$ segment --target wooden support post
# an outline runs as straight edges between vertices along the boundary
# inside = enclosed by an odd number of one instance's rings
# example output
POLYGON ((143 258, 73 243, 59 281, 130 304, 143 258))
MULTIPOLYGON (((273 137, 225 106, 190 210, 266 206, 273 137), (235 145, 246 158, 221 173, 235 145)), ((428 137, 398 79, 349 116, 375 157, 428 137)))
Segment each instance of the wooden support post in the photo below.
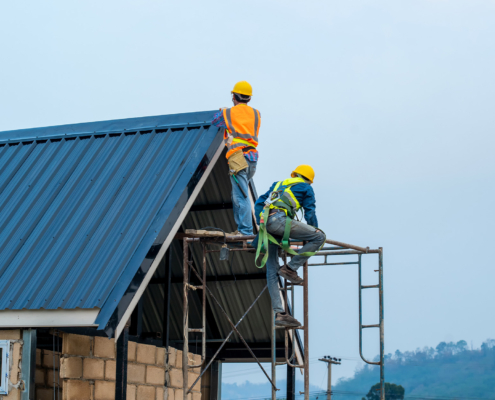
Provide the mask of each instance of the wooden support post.
POLYGON ((328 363, 328 369, 327 386, 327 400, 331 400, 331 369, 332 363, 328 363))

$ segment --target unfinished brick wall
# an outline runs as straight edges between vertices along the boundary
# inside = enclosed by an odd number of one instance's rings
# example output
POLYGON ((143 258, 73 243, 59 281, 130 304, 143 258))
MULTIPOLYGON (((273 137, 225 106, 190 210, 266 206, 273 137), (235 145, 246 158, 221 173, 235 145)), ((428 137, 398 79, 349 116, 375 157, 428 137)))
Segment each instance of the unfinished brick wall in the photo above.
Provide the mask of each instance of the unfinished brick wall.
MULTIPOLYGON (((116 360, 115 340, 102 337, 94 337, 62 333, 62 353, 36 349, 35 391, 37 400, 53 400, 54 394, 65 400, 115 400, 116 360)), ((128 375, 127 400, 183 400, 182 351, 170 347, 167 365, 165 348, 129 342, 128 351, 128 375)), ((0 400, 21 400, 20 380, 22 363, 22 330, 16 330, 0 330, 0 340, 11 340, 10 390, 8 396, 0 396, 0 400)), ((201 400, 201 379, 195 386, 193 392, 188 396, 188 400, 201 400)), ((200 368, 190 370, 188 377, 190 386, 200 374, 200 368)), ((188 353, 190 365, 200 365, 200 356, 188 353)))
MULTIPOLYGON (((183 388, 182 351, 170 347, 169 356, 167 380, 168 383, 165 395, 166 396, 164 400, 183 400, 183 388)), ((188 400, 201 400, 201 380, 199 380, 193 389, 192 393, 188 395, 188 400)), ((190 387, 200 374, 200 368, 193 368, 188 373, 188 383, 190 387)), ((201 361, 201 356, 190 353, 188 353, 189 363, 191 365, 199 365, 201 361)))
MULTIPOLYGON (((60 371, 60 377, 63 382, 63 400, 114 400, 115 396, 116 362, 116 348, 114 340, 101 337, 91 337, 64 333, 60 371)), ((166 359, 166 353, 165 348, 129 342, 128 349, 127 400, 182 400, 182 352, 175 349, 170 349, 168 366, 165 365, 166 359)), ((201 400, 201 382, 197 383, 193 394, 188 397, 192 400, 201 400)), ((200 357, 189 353, 190 364, 200 363, 200 357)), ((194 372, 190 372, 189 379, 191 385, 199 374, 199 369, 194 372)))
POLYGON ((21 393, 20 386, 22 350, 22 332, 18 329, 12 329, 10 330, 6 329, 4 330, 0 330, 0 340, 11 340, 9 375, 9 394, 5 396, 0 395, 0 400, 20 400, 21 393))

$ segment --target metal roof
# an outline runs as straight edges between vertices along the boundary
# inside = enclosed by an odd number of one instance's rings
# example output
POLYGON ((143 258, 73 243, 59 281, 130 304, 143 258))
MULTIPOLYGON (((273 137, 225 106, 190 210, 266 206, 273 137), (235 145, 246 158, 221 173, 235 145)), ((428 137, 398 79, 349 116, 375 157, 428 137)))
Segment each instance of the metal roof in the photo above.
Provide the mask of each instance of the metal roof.
POLYGON ((0 133, 0 296, 0 310, 102 308, 107 320, 144 263, 149 266, 149 253, 158 239, 170 230, 178 216, 177 209, 188 197, 222 142, 221 132, 210 124, 213 114, 204 112, 100 122, 13 131, 0 133))
MULTIPOLYGON (((231 208, 231 186, 222 143, 222 132, 210 125, 212 112, 206 112, 119 120, 13 131, 0 133, 0 310, 45 309, 101 309, 96 322, 110 336, 116 333, 117 327, 143 289, 145 332, 163 332, 164 286, 152 281, 147 285, 146 279, 153 262, 161 260, 153 276, 154 280, 163 282, 165 258, 158 257, 158 251, 167 247, 176 230, 216 226, 228 232, 236 229, 231 208)), ((219 262, 216 256, 209 256, 207 281, 210 288, 226 309, 232 319, 238 320, 266 284, 265 270, 255 269, 253 253, 233 252, 231 263, 219 262), (234 280, 214 282, 217 276, 229 277, 234 280), (249 273, 251 279, 235 279, 249 273)), ((266 291, 239 327, 249 343, 269 343, 271 331, 270 318, 271 302, 266 291)), ((180 284, 172 284, 170 340, 181 340, 182 312, 182 292, 180 284)), ((230 326, 215 304, 210 304, 210 314, 206 325, 208 340, 227 337, 230 326)), ((180 281, 182 276, 182 242, 173 240, 170 246, 173 279, 180 281)), ((200 325, 200 298, 192 293, 190 305, 190 326, 200 325)), ((191 254, 196 264, 201 258, 199 245, 191 245, 191 254)), ((256 200, 256 191, 252 183, 249 194, 256 200)), ((277 334, 277 342, 283 342, 283 334, 280 330, 277 334)))

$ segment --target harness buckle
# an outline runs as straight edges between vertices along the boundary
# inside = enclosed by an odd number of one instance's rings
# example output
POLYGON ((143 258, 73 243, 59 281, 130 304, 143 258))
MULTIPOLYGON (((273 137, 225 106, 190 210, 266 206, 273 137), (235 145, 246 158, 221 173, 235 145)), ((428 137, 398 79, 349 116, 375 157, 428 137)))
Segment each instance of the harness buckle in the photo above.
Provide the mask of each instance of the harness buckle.
POLYGON ((279 191, 273 191, 270 195, 270 199, 265 200, 264 204, 267 206, 269 206, 273 204, 274 202, 278 201, 281 197, 281 190, 277 190, 279 191))

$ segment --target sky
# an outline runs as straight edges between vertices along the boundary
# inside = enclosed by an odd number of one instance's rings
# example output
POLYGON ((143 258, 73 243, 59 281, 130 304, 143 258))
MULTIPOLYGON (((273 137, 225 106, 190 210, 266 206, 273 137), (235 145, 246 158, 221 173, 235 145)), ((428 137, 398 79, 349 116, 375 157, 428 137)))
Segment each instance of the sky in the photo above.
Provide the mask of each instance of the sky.
MULTIPOLYGON (((297 164, 311 164, 316 171, 315 188, 319 223, 329 238, 358 245, 384 248, 385 343, 387 353, 437 345, 441 341, 465 340, 477 348, 487 337, 495 338, 493 242, 495 179, 495 73, 495 0, 369 0, 335 1, 255 0, 248 2, 216 1, 48 1, 2 2, 0 6, 0 131, 62 124, 208 110, 231 106, 230 91, 237 80, 248 80, 254 87, 252 106, 261 111, 260 159, 254 180, 259 193, 267 190, 272 182, 285 179, 297 164)), ((333 369, 334 384, 340 377, 350 377, 359 366, 357 274, 355 266, 317 267, 310 270, 311 384, 324 385, 325 366, 316 359, 325 354, 343 358, 343 364, 333 369)), ((224 382, 262 382, 265 378, 250 365, 224 365, 224 382)), ((365 296, 364 323, 377 323, 377 295, 370 292, 365 296)), ((376 283, 376 257, 368 255, 364 267, 365 284, 376 283)), ((371 359, 378 353, 378 336, 367 332, 363 352, 371 359)))

